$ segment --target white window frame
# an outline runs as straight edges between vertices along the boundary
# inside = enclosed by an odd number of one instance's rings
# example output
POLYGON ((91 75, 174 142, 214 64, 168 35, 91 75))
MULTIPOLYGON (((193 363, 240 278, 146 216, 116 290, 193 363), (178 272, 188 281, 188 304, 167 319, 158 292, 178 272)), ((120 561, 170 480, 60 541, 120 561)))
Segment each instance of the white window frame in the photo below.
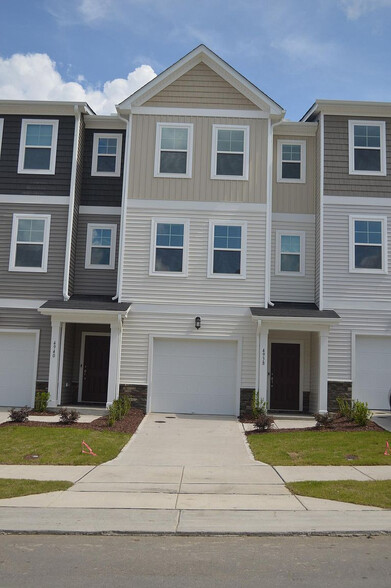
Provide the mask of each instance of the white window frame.
MULTIPOLYGON (((162 276, 174 278, 177 277, 188 277, 188 264, 189 242, 189 233, 190 223, 188 219, 180 218, 171 218, 163 217, 165 218, 158 217, 160 218, 153 218, 151 222, 151 232, 150 255, 150 261, 149 276, 162 276), (183 224, 184 226, 183 244, 182 249, 183 252, 182 257, 182 272, 158 271, 155 270, 156 254, 156 248, 157 226, 159 223, 170 224, 183 224)), ((167 246, 166 248, 180 249, 180 247, 171 247, 167 246)))
POLYGON ((388 274, 388 264, 387 241, 387 217, 383 216, 361 215, 349 215, 349 272, 352 273, 381 274, 388 274), (382 238, 381 244, 382 250, 382 266, 380 269, 372 268, 355 268, 355 220, 362 221, 376 221, 381 222, 382 238))
MULTIPOLYGON (((385 121, 361 120, 349 120, 348 123, 349 147, 349 175, 363 175, 386 176, 386 130, 385 121), (360 149, 360 147, 354 147, 354 126, 371 126, 380 127, 380 169, 379 171, 363 170, 355 170, 354 165, 354 155, 355 149, 360 149)), ((375 148, 365 147, 365 149, 379 149, 379 148, 375 148)))
POLYGON ((85 258, 85 269, 104 270, 111 270, 115 269, 116 236, 117 232, 117 224, 92 223, 88 223, 87 226, 86 251, 85 258), (105 265, 99 264, 95 264, 91 263, 92 243, 92 234, 94 229, 111 229, 110 259, 109 264, 105 265))
POLYGON ((306 183, 306 140, 277 139, 277 182, 282 183, 306 183), (282 145, 300 145, 301 149, 301 157, 300 161, 294 161, 294 163, 300 163, 300 178, 284 178, 282 175, 282 165, 283 161, 282 156, 282 145))
POLYGON ((47 271, 49 242, 50 236, 50 229, 51 215, 32 214, 14 213, 13 216, 10 253, 9 267, 9 271, 19 272, 46 273, 47 271), (45 222, 44 235, 41 266, 39 267, 23 267, 15 265, 17 241, 18 225, 20 219, 44 220, 45 222))
MULTIPOLYGON (((18 174, 28 174, 51 175, 55 175, 56 160, 57 148, 58 130, 59 120, 39 119, 22 119, 19 154, 18 167, 18 174), (26 146, 26 140, 27 126, 30 125, 52 125, 52 139, 49 169, 24 169, 25 151, 26 147, 31 148, 31 146, 26 146)), ((41 147, 35 147, 38 149, 41 147)))
MULTIPOLYGON (((192 176, 193 143, 193 127, 195 126, 191 123, 168 123, 158 122, 156 125, 156 139, 155 150, 154 173, 154 177, 177 178, 191 178, 192 176), (163 128, 184 128, 188 129, 188 141, 186 153, 187 153, 186 164, 186 171, 184 174, 180 173, 166 173, 160 172, 161 137, 163 128)), ((163 151, 168 151, 167 149, 163 149, 163 151)))
MULTIPOLYGON (((209 223, 208 257, 207 278, 228 279, 246 279, 246 269, 247 247, 247 221, 214 220, 210 220, 209 223), (241 274, 231 274, 213 273, 214 249, 214 230, 215 226, 241 226, 241 256, 240 260, 241 274)), ((224 249, 224 251, 237 251, 233 249, 224 249)))
POLYGON ((212 138, 211 161, 211 179, 224 180, 248 180, 249 172, 249 139, 250 129, 248 125, 243 126, 241 125, 222 125, 214 124, 212 128, 212 138), (229 175, 217 175, 217 145, 218 131, 221 130, 244 130, 244 141, 243 164, 243 174, 239 176, 229 175))
POLYGON ((4 119, 2 118, 0 118, 0 157, 1 155, 2 145, 3 131, 4 123, 4 119))
MULTIPOLYGON (((122 133, 94 133, 93 138, 92 162, 91 165, 91 176, 119 177, 121 174, 122 143, 122 133), (115 172, 101 171, 97 171, 98 159, 98 150, 99 140, 100 138, 111 139, 117 139, 117 146, 115 168, 115 172)), ((109 155, 112 157, 114 155, 109 155)))
POLYGON ((292 277, 305 276, 305 231, 277 230, 276 233, 276 249, 275 270, 275 274, 283 276, 292 277), (284 271, 281 268, 281 236, 298 236, 300 239, 300 268, 298 272, 284 271))

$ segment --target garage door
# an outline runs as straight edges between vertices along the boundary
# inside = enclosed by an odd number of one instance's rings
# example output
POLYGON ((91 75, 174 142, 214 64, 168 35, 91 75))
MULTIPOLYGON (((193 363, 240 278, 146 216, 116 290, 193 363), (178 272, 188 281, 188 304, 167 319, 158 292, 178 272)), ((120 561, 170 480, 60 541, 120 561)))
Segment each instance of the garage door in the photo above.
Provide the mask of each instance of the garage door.
POLYGON ((151 400, 151 411, 157 412, 234 415, 236 410, 237 342, 232 342, 189 340, 163 340, 155 339, 154 343, 151 400))
POLYGON ((353 393, 354 398, 368 403, 369 408, 374 409, 390 409, 391 371, 391 337, 356 336, 356 370, 353 393))
POLYGON ((35 353, 36 347, 36 333, 0 332, 0 406, 31 406, 36 377, 35 353))

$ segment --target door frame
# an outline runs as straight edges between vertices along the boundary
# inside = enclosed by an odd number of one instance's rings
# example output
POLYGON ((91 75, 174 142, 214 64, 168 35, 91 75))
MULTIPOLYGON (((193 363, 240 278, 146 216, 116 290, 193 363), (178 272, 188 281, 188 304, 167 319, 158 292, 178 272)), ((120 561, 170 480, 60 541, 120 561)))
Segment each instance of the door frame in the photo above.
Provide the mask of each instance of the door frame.
MULTIPOLYGON (((85 346, 86 336, 101 336, 111 337, 111 332, 90 332, 82 331, 81 336, 80 362, 79 365, 79 375, 78 398, 78 403, 82 403, 82 394, 83 378, 84 364, 85 346)), ((109 365, 110 363, 110 353, 109 355, 109 365)), ((108 371, 109 373, 110 364, 108 367, 108 371)), ((107 403, 107 397, 106 400, 107 403)))
MULTIPOLYGON (((272 343, 287 344, 296 344, 300 346, 299 376, 299 412, 303 412, 303 393, 304 371, 304 340, 291 339, 287 340, 282 338, 274 337, 269 339, 268 358, 268 374, 267 399, 268 405, 270 408, 271 395, 270 376, 271 372, 272 350, 272 343)), ((286 409, 287 412, 293 412, 289 410, 291 409, 286 409)))

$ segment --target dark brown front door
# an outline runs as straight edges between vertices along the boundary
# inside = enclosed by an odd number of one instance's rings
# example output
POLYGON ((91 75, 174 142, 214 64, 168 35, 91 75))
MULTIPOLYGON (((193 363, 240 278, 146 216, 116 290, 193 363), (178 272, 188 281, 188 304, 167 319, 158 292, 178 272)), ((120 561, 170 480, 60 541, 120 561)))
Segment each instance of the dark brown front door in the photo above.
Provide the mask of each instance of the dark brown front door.
POLYGON ((298 411, 300 408, 300 345, 288 343, 272 343, 271 348, 270 398, 270 410, 289 410, 298 411))
POLYGON ((85 340, 82 383, 82 402, 106 403, 107 399, 108 372, 109 364, 110 336, 85 335, 85 340))

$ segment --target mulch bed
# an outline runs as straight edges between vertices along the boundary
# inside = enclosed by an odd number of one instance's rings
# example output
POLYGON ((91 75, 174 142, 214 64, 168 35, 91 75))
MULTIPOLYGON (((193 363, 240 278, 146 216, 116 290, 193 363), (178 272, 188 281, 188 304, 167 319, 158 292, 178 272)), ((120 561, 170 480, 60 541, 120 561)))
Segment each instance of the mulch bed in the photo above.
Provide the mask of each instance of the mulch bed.
MULTIPOLYGON (((336 431, 349 432, 376 431, 383 431, 382 428, 372 421, 368 421, 367 426, 360 426, 342 416, 336 416, 332 424, 326 427, 322 426, 321 427, 315 426, 299 429, 285 428, 287 429, 277 429, 273 428, 267 431, 261 431, 257 430, 251 431, 247 431, 246 435, 269 433, 275 434, 289 432, 300 432, 304 431, 323 432, 332 432, 336 431)), ((254 419, 250 417, 246 418, 245 417, 240 419, 241 422, 254 422, 254 419)))

